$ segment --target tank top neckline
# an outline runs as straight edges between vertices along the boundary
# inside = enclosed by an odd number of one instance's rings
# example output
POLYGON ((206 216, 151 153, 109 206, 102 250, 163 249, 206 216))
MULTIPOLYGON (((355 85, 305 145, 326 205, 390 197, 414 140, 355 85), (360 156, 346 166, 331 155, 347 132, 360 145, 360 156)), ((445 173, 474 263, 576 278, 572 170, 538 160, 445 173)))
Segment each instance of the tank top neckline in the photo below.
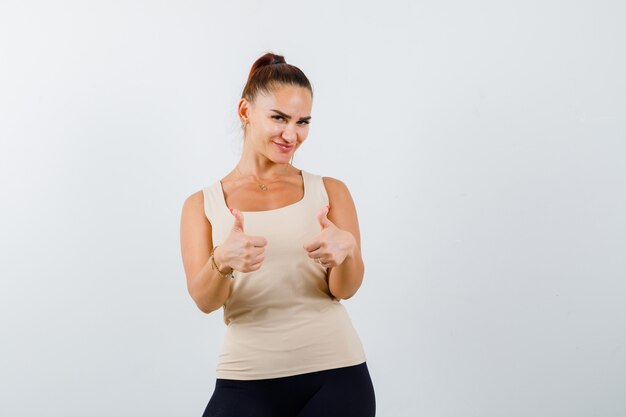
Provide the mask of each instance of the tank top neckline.
MULTIPOLYGON (((301 169, 299 174, 302 176, 303 184, 303 195, 301 199, 295 202, 285 206, 273 209, 267 210, 248 211, 244 211, 238 210, 242 213, 248 214, 261 213, 267 213, 276 212, 290 208, 299 205, 303 203, 307 196, 308 190, 308 186, 305 171, 301 169)), ((221 181, 222 180, 217 180, 217 186, 221 199, 222 204, 225 209, 230 212, 230 209, 227 205, 225 195, 221 181)))

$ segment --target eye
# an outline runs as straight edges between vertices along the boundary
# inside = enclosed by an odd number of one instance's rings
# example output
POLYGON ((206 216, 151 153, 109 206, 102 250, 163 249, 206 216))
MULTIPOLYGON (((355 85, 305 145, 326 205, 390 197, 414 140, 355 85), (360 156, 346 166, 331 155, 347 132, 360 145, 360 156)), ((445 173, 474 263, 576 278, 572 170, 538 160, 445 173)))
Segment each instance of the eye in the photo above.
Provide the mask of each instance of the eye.
MULTIPOLYGON (((279 115, 272 115, 271 117, 276 120, 285 120, 285 118, 283 116, 279 115)), ((311 122, 307 120, 304 120, 297 122, 302 125, 307 125, 311 122)))

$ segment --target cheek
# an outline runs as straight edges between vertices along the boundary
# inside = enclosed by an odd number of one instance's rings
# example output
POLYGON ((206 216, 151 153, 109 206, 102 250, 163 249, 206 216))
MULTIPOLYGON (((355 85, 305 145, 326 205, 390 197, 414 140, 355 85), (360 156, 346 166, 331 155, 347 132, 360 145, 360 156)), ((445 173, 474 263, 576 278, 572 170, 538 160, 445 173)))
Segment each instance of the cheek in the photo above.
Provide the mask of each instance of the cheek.
POLYGON ((309 127, 307 126, 306 128, 302 129, 299 133, 299 135, 302 141, 303 141, 308 137, 309 131, 309 127))
POLYGON ((267 125, 265 130, 269 136, 273 136, 272 137, 280 135, 281 131, 281 130, 280 126, 276 126, 275 124, 267 125))

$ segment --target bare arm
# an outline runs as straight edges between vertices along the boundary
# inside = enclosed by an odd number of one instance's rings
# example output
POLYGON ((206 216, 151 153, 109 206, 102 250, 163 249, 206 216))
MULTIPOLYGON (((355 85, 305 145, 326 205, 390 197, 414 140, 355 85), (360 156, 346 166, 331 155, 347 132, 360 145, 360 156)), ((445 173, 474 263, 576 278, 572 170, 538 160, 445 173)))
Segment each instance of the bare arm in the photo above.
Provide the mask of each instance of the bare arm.
POLYGON ((360 234, 356 209, 353 200, 347 187, 344 183, 339 180, 329 177, 323 177, 324 184, 328 195, 331 208, 327 215, 328 219, 341 229, 351 233, 354 237, 356 242, 353 253, 347 256, 343 262, 338 266, 329 268, 328 275, 329 289, 336 298, 347 299, 353 296, 361 286, 364 274, 364 263, 361 254, 361 247, 360 234))
MULTIPOLYGON (((204 201, 202 191, 198 191, 187 198, 184 203, 182 208, 180 233, 181 249, 188 291, 194 301, 200 310, 207 314, 220 308, 226 301, 230 294, 230 279, 220 276, 218 272, 212 269, 209 257, 213 247, 212 238, 212 227, 204 213, 204 201)), ((217 265, 222 272, 227 272, 231 270, 220 262, 220 248, 216 248, 214 255, 217 265)))

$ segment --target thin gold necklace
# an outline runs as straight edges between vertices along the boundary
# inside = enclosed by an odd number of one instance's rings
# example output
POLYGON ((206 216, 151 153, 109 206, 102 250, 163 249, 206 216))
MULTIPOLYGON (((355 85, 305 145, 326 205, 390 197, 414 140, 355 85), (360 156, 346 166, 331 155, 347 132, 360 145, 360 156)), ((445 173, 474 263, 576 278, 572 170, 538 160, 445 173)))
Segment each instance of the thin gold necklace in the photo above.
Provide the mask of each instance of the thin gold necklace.
MULTIPOLYGON (((280 180, 276 180, 269 183, 259 183, 257 182, 258 187, 263 191, 267 191, 268 189, 267 184, 271 184, 280 180)), ((240 176, 244 176, 243 175, 236 165, 235 169, 239 172, 240 176)))

